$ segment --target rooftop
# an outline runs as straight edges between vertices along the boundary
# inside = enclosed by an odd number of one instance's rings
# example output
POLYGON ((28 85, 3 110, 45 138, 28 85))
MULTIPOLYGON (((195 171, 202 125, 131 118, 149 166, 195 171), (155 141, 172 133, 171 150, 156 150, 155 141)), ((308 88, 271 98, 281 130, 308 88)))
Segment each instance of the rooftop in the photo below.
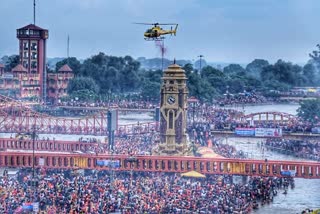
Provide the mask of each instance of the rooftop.
POLYGON ((19 64, 13 68, 12 67, 12 71, 19 72, 27 72, 27 69, 20 64, 19 64))
POLYGON ((72 72, 73 70, 66 64, 62 66, 58 71, 59 72, 72 72))
POLYGON ((18 29, 19 30, 47 30, 40 27, 33 24, 30 24, 28 25, 18 29))

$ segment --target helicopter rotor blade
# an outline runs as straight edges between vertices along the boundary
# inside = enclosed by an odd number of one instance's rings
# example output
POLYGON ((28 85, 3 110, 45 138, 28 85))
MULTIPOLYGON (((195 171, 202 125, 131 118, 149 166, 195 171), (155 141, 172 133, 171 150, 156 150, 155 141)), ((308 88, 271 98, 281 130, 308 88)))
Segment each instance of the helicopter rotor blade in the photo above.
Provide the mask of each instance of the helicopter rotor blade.
POLYGON ((148 25, 154 25, 158 23, 132 23, 135 24, 148 25))
POLYGON ((178 25, 175 23, 163 23, 165 24, 159 23, 132 23, 135 24, 148 25, 178 25))
POLYGON ((178 25, 175 23, 156 23, 159 25, 178 25))

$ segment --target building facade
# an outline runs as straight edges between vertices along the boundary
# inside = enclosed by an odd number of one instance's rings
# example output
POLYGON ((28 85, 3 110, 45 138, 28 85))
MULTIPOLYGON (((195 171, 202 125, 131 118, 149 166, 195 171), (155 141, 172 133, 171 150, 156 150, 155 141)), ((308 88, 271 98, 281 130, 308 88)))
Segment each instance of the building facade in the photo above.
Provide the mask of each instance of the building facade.
POLYGON ((4 92, 7 95, 19 98, 34 98, 40 102, 48 101, 55 103, 57 99, 67 95, 67 88, 69 80, 73 78, 73 73, 71 68, 67 65, 62 66, 57 73, 51 73, 47 74, 46 65, 46 41, 48 38, 48 30, 44 29, 32 24, 27 25, 27 26, 17 29, 17 37, 19 41, 19 64, 10 71, 5 71, 4 65, 0 64, 0 90, 4 92))
POLYGON ((72 69, 66 64, 60 68, 57 73, 48 73, 47 83, 48 91, 47 90, 48 99, 46 99, 52 103, 56 103, 61 97, 67 96, 67 88, 70 80, 74 78, 74 75, 72 69))
POLYGON ((48 30, 39 27, 33 24, 26 25, 28 26, 17 29, 17 37, 19 40, 19 52, 20 64, 27 70, 27 74, 21 85, 21 91, 22 89, 21 97, 31 96, 35 96, 40 97, 41 100, 46 100, 46 45, 46 41, 48 38, 48 30))

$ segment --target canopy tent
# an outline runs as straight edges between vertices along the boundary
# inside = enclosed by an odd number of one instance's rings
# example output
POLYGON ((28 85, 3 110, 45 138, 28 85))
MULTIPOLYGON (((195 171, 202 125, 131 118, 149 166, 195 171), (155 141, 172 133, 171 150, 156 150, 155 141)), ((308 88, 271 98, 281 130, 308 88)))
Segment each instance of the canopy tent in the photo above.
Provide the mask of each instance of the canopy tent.
POLYGON ((206 176, 198 172, 194 171, 189 171, 191 172, 182 173, 181 175, 182 177, 186 177, 201 178, 205 178, 206 176))

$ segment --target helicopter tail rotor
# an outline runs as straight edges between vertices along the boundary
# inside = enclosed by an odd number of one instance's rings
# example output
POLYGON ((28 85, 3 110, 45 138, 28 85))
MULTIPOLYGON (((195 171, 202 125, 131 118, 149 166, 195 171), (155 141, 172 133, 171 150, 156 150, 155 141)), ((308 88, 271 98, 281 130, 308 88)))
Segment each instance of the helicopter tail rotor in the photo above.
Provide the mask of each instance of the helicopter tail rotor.
POLYGON ((176 26, 173 32, 174 34, 175 37, 176 35, 176 33, 178 25, 177 23, 176 26))

